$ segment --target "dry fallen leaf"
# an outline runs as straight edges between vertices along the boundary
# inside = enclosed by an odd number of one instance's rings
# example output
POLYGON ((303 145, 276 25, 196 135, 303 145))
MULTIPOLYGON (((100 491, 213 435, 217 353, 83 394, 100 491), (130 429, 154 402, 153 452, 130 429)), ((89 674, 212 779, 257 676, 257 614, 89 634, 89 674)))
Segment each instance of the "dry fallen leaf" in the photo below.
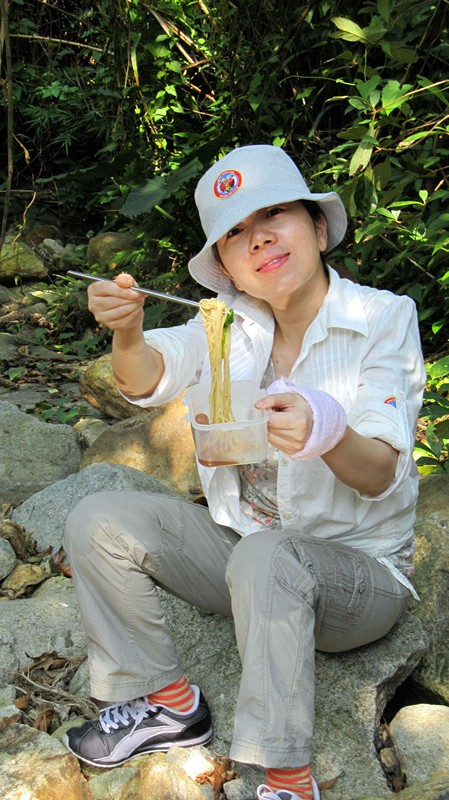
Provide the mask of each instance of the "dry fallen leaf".
POLYGON ((37 554, 37 550, 36 543, 23 527, 19 525, 11 519, 5 519, 0 522, 0 537, 8 540, 13 548, 18 559, 24 561, 37 554))
POLYGON ((387 723, 382 723, 377 730, 376 741, 376 747, 380 763, 386 778, 392 791, 396 793, 402 791, 407 784, 407 777, 402 767, 400 757, 389 727, 387 723))
POLYGON ((54 712, 54 709, 50 707, 40 709, 38 713, 36 718, 31 724, 31 726, 42 732, 48 732, 54 712))
POLYGON ((19 710, 16 711, 18 712, 12 713, 8 716, 2 716, 0 719, 0 731, 4 730, 10 725, 21 722, 21 714, 19 710))
POLYGON ((339 779, 340 778, 344 775, 344 772, 340 772, 336 777, 319 783, 319 788, 322 792, 323 791, 334 788, 335 785, 339 779))
POLYGON ((206 771, 196 776, 196 782, 200 784, 210 783, 214 790, 213 800, 218 800, 222 791, 223 784, 237 777, 237 773, 233 770, 233 763, 226 757, 221 757, 219 756, 214 759, 214 768, 206 771))
POLYGON ((30 696, 26 694, 15 699, 14 704, 17 708, 21 710, 25 710, 29 707, 30 701, 30 696))
POLYGON ((60 656, 54 651, 50 653, 44 653, 35 659, 35 660, 23 670, 29 672, 36 669, 47 671, 59 670, 67 664, 69 660, 60 656))

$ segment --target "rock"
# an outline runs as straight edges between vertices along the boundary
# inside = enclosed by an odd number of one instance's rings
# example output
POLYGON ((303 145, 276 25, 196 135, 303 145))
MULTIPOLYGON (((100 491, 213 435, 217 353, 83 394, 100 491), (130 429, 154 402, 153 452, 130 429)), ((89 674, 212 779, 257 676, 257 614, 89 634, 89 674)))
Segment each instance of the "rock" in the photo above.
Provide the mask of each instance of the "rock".
POLYGON ((62 259, 66 251, 60 239, 44 238, 42 241, 42 246, 55 260, 62 259))
POLYGON ((8 286, 14 285, 18 278, 24 281, 29 281, 43 278, 47 276, 48 270, 43 261, 37 253, 23 242, 19 241, 13 242, 5 242, 0 256, 0 282, 8 286))
POLYGON ((0 706, 10 705, 14 702, 16 695, 16 691, 14 686, 8 684, 0 688, 0 706))
POLYGON ((137 470, 124 466, 103 463, 93 465, 49 486, 26 500, 14 510, 11 516, 14 521, 23 526, 36 541, 39 550, 45 550, 50 546, 55 553, 61 546, 65 521, 68 514, 83 497, 96 491, 113 490, 145 491, 170 494, 169 490, 153 478, 137 470))
POLYGON ((128 782, 133 777, 139 772, 140 766, 149 756, 137 758, 120 767, 110 770, 106 770, 96 771, 101 774, 94 774, 89 781, 89 787, 95 799, 96 800, 115 800, 119 792, 128 782))
MULTIPOLYGON (((400 800, 449 800, 449 772, 443 771, 439 771, 428 780, 407 788, 400 792, 400 800)), ((379 800, 378 795, 372 795, 357 799, 359 800, 379 800)), ((327 793, 325 799, 323 796, 323 800, 327 800, 327 793)), ((344 796, 341 800, 347 800, 344 796)), ((390 798, 392 797, 390 792, 390 798)))
POLYGON ((47 387, 34 384, 29 384, 23 383, 16 389, 10 391, 7 400, 16 406, 21 410, 29 413, 40 407, 44 407, 53 406, 67 412, 68 409, 76 407, 85 413, 91 410, 93 414, 99 413, 95 410, 88 409, 88 407, 81 398, 79 391, 79 384, 74 382, 64 382, 60 386, 58 391, 50 394, 47 387))
POLYGON ((60 657, 72 658, 86 654, 86 641, 80 618, 76 596, 71 579, 60 577, 54 577, 45 581, 29 598, 1 602, 0 627, 0 687, 10 681, 16 671, 28 665, 45 652, 56 652, 60 657))
POLYGON ((204 796, 199 786, 186 774, 184 770, 175 764, 168 763, 165 754, 153 754, 152 756, 144 760, 137 774, 133 776, 124 784, 120 787, 114 800, 175 800, 204 800, 204 796))
POLYGON ((136 240, 134 235, 126 231, 113 232, 102 232, 91 238, 88 244, 87 251, 87 264, 92 265, 96 264, 105 269, 118 266, 123 261, 127 261, 136 245, 136 240))
POLYGON ((46 223, 33 224, 30 228, 26 227, 25 232, 25 239, 26 243, 34 247, 38 247, 47 238, 55 239, 59 234, 58 228, 54 225, 46 223))
POLYGON ((5 539, 0 537, 0 582, 9 574, 16 564, 16 555, 13 548, 10 543, 10 542, 5 539))
POLYGON ((91 362, 80 378, 80 392, 82 397, 92 406, 101 410, 109 416, 115 419, 124 419, 138 415, 148 413, 148 411, 130 403, 118 392, 113 379, 110 354, 107 354, 91 362))
POLYGON ((203 495, 197 472, 193 441, 186 418, 187 409, 180 398, 159 408, 142 409, 127 402, 115 387, 111 364, 111 355, 107 354, 89 365, 80 379, 80 390, 83 397, 92 405, 110 416, 126 421, 112 426, 95 440, 94 444, 83 454, 82 467, 103 461, 131 466, 155 477, 179 495, 191 500, 201 499, 203 495))
POLYGON ((21 717, 21 713, 15 704, 16 693, 15 686, 7 685, 0 690, 0 732, 6 728, 7 726, 20 721, 21 717))
POLYGON ((79 769, 77 760, 54 738, 25 725, 13 724, 0 733, 0 796, 5 800, 24 800, 28 798, 35 800, 93 800, 93 796, 85 779, 79 769))
POLYGON ((29 588, 40 584, 52 575, 52 569, 49 559, 43 559, 41 563, 37 564, 31 563, 18 563, 10 574, 3 582, 2 586, 3 590, 10 591, 17 597, 24 594, 29 588))
POLYGON ((13 361, 17 362, 18 358, 18 350, 19 344, 18 337, 12 334, 6 333, 0 333, 0 361, 6 361, 8 362, 13 361))
POLYGON ((449 704, 449 618, 447 597, 449 597, 449 474, 423 476, 420 481, 420 496, 418 506, 416 529, 416 538, 417 548, 415 557, 416 571, 415 585, 422 601, 415 604, 414 612, 421 620, 430 640, 429 650, 413 676, 414 680, 427 691, 430 697, 449 704))
POLYGON ((33 416, 24 413, 10 403, 0 401, 0 502, 17 503, 29 497, 45 487, 78 470, 81 462, 81 452, 76 439, 76 434, 69 426, 61 424, 50 425, 33 416))
POLYGON ((78 440, 81 447, 84 450, 90 447, 102 433, 109 429, 109 424, 103 420, 89 416, 81 418, 75 423, 74 428, 77 434, 78 440))
POLYGON ((184 770, 191 779, 195 779, 198 775, 209 771, 213 768, 214 764, 209 751, 206 747, 199 746, 192 748, 173 747, 166 753, 166 760, 168 764, 172 764, 184 770))
POLYGON ((2 305, 9 302, 13 299, 13 295, 11 291, 5 286, 0 285, 0 304, 2 305))
POLYGON ((81 468, 100 462, 122 464, 139 470, 156 478, 175 493, 188 500, 196 500, 204 496, 198 475, 193 442, 190 427, 186 421, 186 407, 180 398, 172 402, 151 411, 117 423, 107 428, 84 453, 81 464, 81 468))
POLYGON ((365 793, 377 791, 378 798, 391 796, 374 750, 374 734, 387 703, 392 697, 396 688, 404 681, 421 659, 427 648, 427 639, 418 620, 408 613, 384 639, 353 651, 336 655, 317 653, 316 666, 316 718, 313 751, 313 762, 317 778, 321 781, 336 781, 335 786, 326 792, 326 800, 356 800, 365 793))
POLYGON ((409 784, 413 785, 427 780, 444 765, 449 766, 449 707, 440 705, 418 704, 401 708, 390 724, 390 729, 401 758, 401 763, 406 773, 409 784))

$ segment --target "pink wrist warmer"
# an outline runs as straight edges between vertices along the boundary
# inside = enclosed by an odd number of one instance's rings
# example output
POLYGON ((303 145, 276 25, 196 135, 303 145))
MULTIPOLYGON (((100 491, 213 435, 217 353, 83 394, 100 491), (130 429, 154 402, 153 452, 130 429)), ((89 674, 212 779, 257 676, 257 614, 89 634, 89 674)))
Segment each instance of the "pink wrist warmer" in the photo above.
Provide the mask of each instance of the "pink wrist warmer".
POLYGON ((298 394, 304 398, 312 411, 313 421, 312 431, 303 449, 294 454, 292 458, 299 460, 305 460, 323 455, 332 449, 343 438, 347 425, 347 418, 344 410, 340 403, 327 393, 319 390, 300 388, 286 378, 282 377, 273 382, 267 389, 267 394, 277 394, 290 392, 298 394))

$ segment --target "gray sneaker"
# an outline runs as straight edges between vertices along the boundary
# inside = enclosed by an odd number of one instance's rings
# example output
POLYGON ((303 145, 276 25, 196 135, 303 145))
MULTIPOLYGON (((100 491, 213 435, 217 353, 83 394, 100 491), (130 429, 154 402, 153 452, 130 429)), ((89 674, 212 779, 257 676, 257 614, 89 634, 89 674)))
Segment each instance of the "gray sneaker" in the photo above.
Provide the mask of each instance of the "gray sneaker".
POLYGON ((100 768, 108 768, 118 766, 136 756, 157 751, 166 752, 171 746, 188 747, 209 742, 213 734, 209 708, 202 694, 197 686, 192 686, 195 698, 194 708, 187 713, 176 712, 164 706, 151 705, 146 698, 142 697, 125 703, 108 707, 100 712, 98 719, 87 721, 83 725, 69 729, 64 735, 63 740, 66 747, 76 756, 87 763, 100 768))
MULTIPOLYGON (((268 786, 264 784, 259 786, 257 792, 257 796, 258 800, 300 800, 299 796, 286 789, 274 791, 268 786)), ((313 800, 320 800, 320 793, 317 784, 312 776, 313 800)))

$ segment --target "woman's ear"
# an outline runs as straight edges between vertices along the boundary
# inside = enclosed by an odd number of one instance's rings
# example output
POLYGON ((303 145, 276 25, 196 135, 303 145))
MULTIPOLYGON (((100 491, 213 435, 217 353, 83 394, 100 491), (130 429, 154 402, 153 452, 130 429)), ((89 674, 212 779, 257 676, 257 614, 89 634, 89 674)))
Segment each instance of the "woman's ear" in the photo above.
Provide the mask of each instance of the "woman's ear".
POLYGON ((319 218, 314 222, 317 239, 319 248, 321 253, 323 253, 326 251, 328 238, 327 235, 327 220, 324 214, 322 213, 319 218))

